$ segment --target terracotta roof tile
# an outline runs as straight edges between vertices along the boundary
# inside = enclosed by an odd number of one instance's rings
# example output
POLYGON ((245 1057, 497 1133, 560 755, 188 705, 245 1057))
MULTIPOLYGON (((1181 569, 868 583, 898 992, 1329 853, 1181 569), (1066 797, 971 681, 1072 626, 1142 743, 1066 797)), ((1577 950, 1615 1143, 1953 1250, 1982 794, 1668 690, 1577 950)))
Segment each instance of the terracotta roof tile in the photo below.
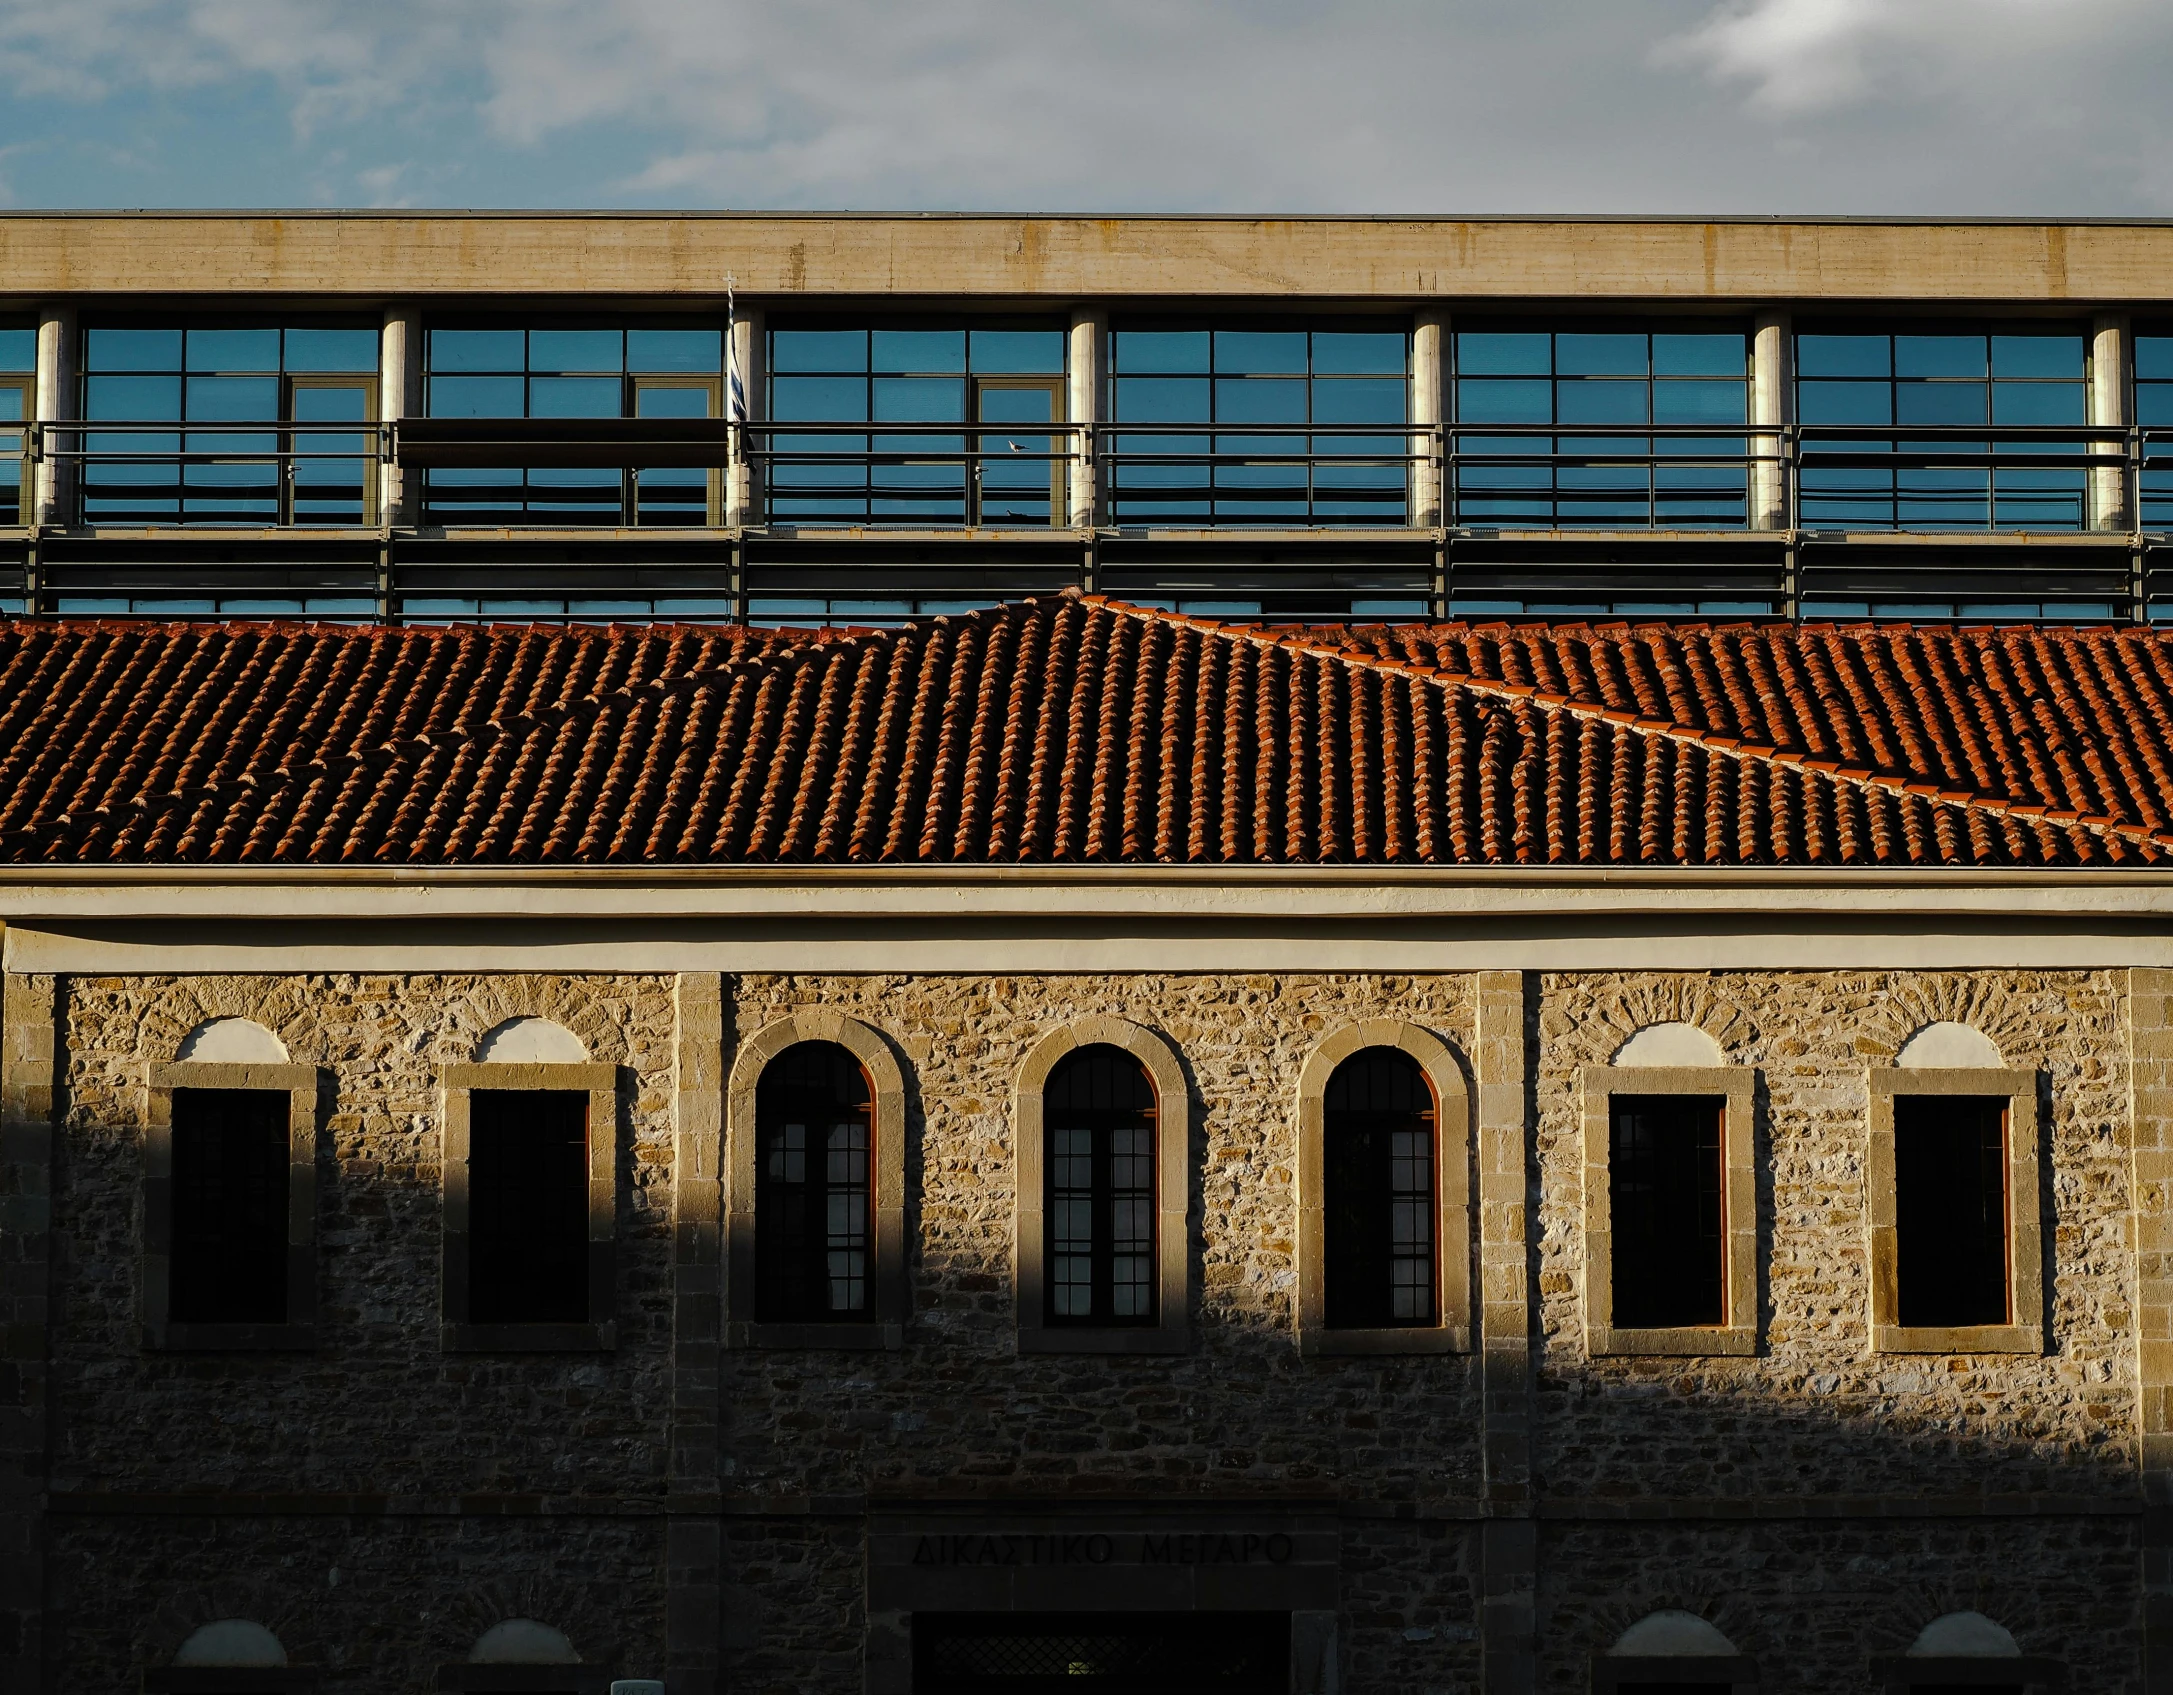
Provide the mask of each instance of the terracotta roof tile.
POLYGON ((1070 595, 884 631, 493 627, 386 630, 275 624, 0 623, 0 858, 12 862, 309 864, 976 863, 990 862, 1952 866, 2159 865, 2173 850, 2173 637, 2139 630, 1666 625, 1239 628, 1070 595))

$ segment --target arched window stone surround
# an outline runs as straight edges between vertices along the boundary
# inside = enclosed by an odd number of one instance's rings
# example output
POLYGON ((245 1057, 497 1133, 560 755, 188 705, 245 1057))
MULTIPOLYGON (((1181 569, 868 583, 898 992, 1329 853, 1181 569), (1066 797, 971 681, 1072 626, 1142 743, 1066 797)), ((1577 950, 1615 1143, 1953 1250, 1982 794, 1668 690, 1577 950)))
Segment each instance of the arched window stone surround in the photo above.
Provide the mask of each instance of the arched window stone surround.
POLYGON ((1189 1347, 1189 1243, 1190 1103, 1184 1072, 1175 1049, 1160 1034, 1123 1018, 1105 1015, 1082 1019, 1048 1032, 1028 1055, 1017 1075, 1014 1094, 1015 1175, 1014 1283, 1018 1347, 1021 1352, 1182 1353, 1189 1347), (1044 1087, 1058 1064, 1074 1050, 1099 1044, 1119 1048, 1140 1061, 1156 1094, 1157 1324, 1097 1329, 1047 1326, 1044 1322, 1045 1232, 1044 1087))
POLYGON ((1991 1037, 1969 1025, 1946 1021, 1922 1026, 1899 1050, 1895 1066, 1868 1070, 1868 1145, 1865 1169, 1870 1265, 1870 1334, 1875 1353, 2042 1353, 2044 1346, 2043 1246, 2039 1172, 2042 1134, 2038 1111, 2039 1075, 2036 1070, 1939 1062, 2000 1052, 1991 1037), (1903 1326, 1899 1321, 1899 1243, 1895 1125, 1897 1096, 2003 1096, 2007 1102, 2006 1167, 2010 1324, 1954 1327, 1903 1326))
POLYGON ((162 1349, 308 1349, 316 1346, 316 1150, 319 1079, 315 1065, 289 1062, 286 1044, 264 1023, 240 1016, 219 1016, 195 1024, 176 1046, 174 1060, 149 1062, 144 1069, 144 1232, 139 1300, 144 1346, 162 1349), (174 1098, 177 1090, 248 1090, 284 1095, 287 1107, 287 1158, 286 1315, 281 1323, 175 1323, 169 1318, 174 1226, 174 1098), (277 1053, 278 1060, 195 1057, 277 1053))
POLYGON ((1310 1354, 1406 1353, 1464 1351, 1470 1347, 1470 1101, 1461 1065, 1449 1045, 1427 1030, 1399 1020, 1375 1019, 1344 1026, 1323 1039, 1304 1060, 1297 1081, 1298 1169, 1298 1275, 1296 1325, 1300 1351, 1310 1354), (1395 1048, 1415 1060, 1431 1084, 1436 1101, 1437 1267, 1437 1323, 1431 1326, 1376 1329, 1329 1329, 1325 1322, 1325 1094, 1331 1078, 1342 1062, 1369 1048, 1395 1048))
POLYGON ((1613 1064, 1582 1068, 1584 1127, 1583 1217, 1585 1241, 1584 1309, 1587 1350, 1592 1355, 1744 1356, 1756 1353, 1759 1267, 1754 1123, 1756 1068, 1719 1064, 1683 1064, 1683 1058, 1722 1054, 1717 1040, 1699 1026, 1665 1022, 1643 1027, 1618 1046, 1613 1064), (1613 1237, 1610 1175, 1613 1101, 1615 1096, 1718 1096, 1724 1100, 1721 1150, 1724 1221, 1725 1323, 1709 1327, 1621 1328, 1614 1323, 1613 1237))
POLYGON ((574 1032, 552 1019, 523 1014, 506 1020, 487 1031, 477 1044, 474 1056, 476 1063, 517 1064, 585 1064, 592 1058, 586 1045, 574 1032))
POLYGON ((503 1618, 480 1635, 464 1662, 439 1667, 437 1687, 441 1690, 482 1692, 516 1689, 546 1695, 606 1695, 613 1682, 610 1667, 584 1662, 565 1633, 530 1617, 503 1618))
POLYGON ((727 1346, 852 1349, 899 1347, 908 1310, 905 1228, 905 1078, 888 1042, 874 1028, 829 1008, 808 1008, 761 1027, 738 1045, 726 1089, 726 1175, 727 1346), (849 1052, 864 1068, 874 1096, 873 1241, 870 1318, 868 1322, 781 1324, 755 1322, 757 1143, 757 1088, 766 1066, 788 1048, 809 1041, 834 1043, 849 1052))
POLYGON ((284 1643, 270 1628, 249 1618, 227 1616, 196 1627, 179 1646, 169 1666, 146 1669, 142 1675, 142 1689, 155 1695, 286 1695, 318 1687, 320 1667, 294 1664, 284 1643))
POLYGON ((1631 1691, 1657 1684, 1675 1687, 1686 1685, 1710 1686, 1718 1693, 1758 1682, 1757 1662, 1741 1653, 1727 1636, 1707 1619, 1676 1607, 1651 1613, 1625 1630, 1605 1652, 1592 1656, 1592 1687, 1595 1692, 1631 1691))
POLYGON ((1930 1621, 1903 1654, 1876 1656, 1872 1662, 1873 1679, 1891 1695, 1900 1695, 1927 1684, 1940 1685, 2019 1686, 2025 1689, 2057 1689, 2065 1686, 2065 1666, 2055 1658, 2023 1655, 2010 1631, 1979 1611, 1948 1612, 1930 1621))

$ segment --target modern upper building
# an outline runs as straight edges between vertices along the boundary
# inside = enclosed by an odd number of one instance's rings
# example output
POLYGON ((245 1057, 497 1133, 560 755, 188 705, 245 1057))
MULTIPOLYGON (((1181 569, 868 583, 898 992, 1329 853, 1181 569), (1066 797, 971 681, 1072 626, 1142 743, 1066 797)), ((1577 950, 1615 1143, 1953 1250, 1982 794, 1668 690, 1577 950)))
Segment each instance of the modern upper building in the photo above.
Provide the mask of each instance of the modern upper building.
POLYGON ((0 1689, 778 1695, 1504 1695, 2173 1690, 2173 575, 2173 225, 640 216, 0 216, 0 409, 10 408, 0 686, 0 1689))

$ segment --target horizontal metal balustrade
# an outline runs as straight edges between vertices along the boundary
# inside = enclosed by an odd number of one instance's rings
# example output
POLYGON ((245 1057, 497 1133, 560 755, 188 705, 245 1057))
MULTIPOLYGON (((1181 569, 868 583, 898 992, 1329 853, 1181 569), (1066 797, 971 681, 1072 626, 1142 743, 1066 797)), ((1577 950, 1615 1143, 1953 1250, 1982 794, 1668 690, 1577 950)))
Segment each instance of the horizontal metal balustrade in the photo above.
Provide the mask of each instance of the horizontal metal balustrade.
POLYGON ((0 513, 0 610, 63 616, 887 622, 1078 586, 1209 615, 1277 620, 1505 617, 1899 618, 2173 622, 2173 429, 2095 426, 1705 426, 828 423, 632 418, 34 424, 0 482, 21 495, 0 513), (31 490, 45 476, 67 491, 68 524, 30 526, 31 490), (401 473, 414 523, 383 524, 376 506, 388 469, 401 473), (559 508, 538 500, 534 472, 587 472, 559 508), (492 470, 523 488, 521 516, 493 522, 492 470), (466 472, 451 513, 432 472, 466 472), (2111 502, 2123 527, 2091 527, 2111 502))

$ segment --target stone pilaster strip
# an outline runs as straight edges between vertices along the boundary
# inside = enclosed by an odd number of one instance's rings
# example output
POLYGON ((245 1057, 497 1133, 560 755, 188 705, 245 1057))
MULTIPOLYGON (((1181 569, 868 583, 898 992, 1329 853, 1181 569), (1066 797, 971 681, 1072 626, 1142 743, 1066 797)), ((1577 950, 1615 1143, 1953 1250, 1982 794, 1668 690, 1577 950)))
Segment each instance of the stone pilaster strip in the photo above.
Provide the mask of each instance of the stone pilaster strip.
POLYGON ((0 1686, 14 1695, 43 1695, 42 1638, 47 1451, 48 1318, 53 1117, 56 1097, 56 981, 53 977, 0 976, 0 1686))
POLYGON ((2173 970, 2137 968, 2131 972, 2129 1000, 2133 1142, 2139 1469, 2144 1506, 2143 1603, 2145 1690, 2151 1695, 2173 1695, 2173 970))
MULTIPOLYGON (((721 1169, 725 1079, 723 978, 716 972, 680 973, 676 986, 674 1193, 674 1347, 669 1488, 673 1496, 714 1499, 719 1488, 720 1362, 722 1326, 721 1169)), ((667 1574, 667 1683, 672 1695, 709 1695, 717 1688, 722 1570, 721 1520, 713 1513, 678 1513, 665 1530, 667 1574)))
POLYGON ((1527 1046, 1527 990, 1522 972, 1490 971, 1478 974, 1475 1055, 1479 1181, 1480 1367, 1482 1375, 1486 1509, 1490 1516, 1482 1531, 1482 1649, 1486 1695, 1527 1695, 1535 1686, 1536 1526, 1533 1522, 1529 1145, 1530 1056, 1527 1046))

